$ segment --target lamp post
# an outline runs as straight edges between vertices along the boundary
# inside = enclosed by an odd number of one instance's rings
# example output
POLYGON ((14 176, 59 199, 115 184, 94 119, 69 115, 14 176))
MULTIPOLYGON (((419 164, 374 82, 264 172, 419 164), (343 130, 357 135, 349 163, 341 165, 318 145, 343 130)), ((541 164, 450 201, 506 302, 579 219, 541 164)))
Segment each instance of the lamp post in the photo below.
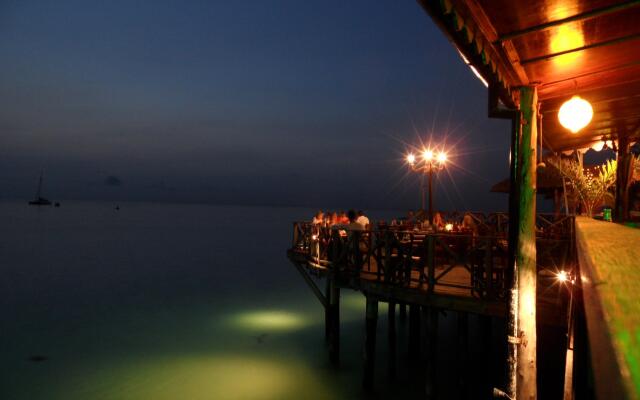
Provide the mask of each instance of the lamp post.
MULTIPOLYGON (((432 189, 433 173, 441 170, 444 168, 447 161, 447 154, 443 151, 441 151, 436 155, 432 149, 428 148, 422 151, 421 157, 417 157, 411 153, 406 156, 406 160, 412 171, 426 175, 428 179, 428 184, 429 200, 428 211, 429 223, 433 225, 433 193, 432 189)), ((425 206, 424 195, 424 187, 422 193, 422 209, 424 210, 425 206)))

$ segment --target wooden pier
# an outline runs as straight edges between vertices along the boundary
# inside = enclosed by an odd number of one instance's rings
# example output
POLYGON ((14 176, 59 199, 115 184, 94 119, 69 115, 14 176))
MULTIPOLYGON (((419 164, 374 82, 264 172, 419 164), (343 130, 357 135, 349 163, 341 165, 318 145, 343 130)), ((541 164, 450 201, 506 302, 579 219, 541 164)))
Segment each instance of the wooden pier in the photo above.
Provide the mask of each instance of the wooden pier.
MULTIPOLYGON (((476 314, 483 321, 481 334, 489 342, 491 337, 491 318, 506 318, 511 274, 508 270, 508 215, 503 213, 485 214, 471 213, 478 227, 478 233, 433 232, 381 225, 365 231, 347 231, 338 228, 322 227, 306 222, 294 222, 292 246, 287 255, 325 309, 325 331, 331 363, 338 365, 340 356, 340 290, 345 288, 362 292, 366 300, 363 372, 363 387, 373 391, 374 381, 376 334, 379 301, 388 303, 389 330, 388 335, 390 359, 388 369, 391 378, 395 375, 396 334, 395 330, 396 308, 399 304, 401 319, 404 307, 409 307, 408 332, 409 354, 426 354, 425 391, 427 398, 436 398, 437 386, 435 361, 438 348, 437 339, 439 312, 444 311, 458 312, 458 347, 454 352, 462 360, 468 357, 468 314, 476 314)), ((561 270, 571 273, 575 265, 574 218, 565 216, 537 215, 536 226, 538 294, 537 298, 538 324, 554 326, 566 333, 569 304, 568 290, 557 284, 557 273, 561 270)), ((460 373, 460 393, 468 393, 466 374, 460 373)), ((449 221, 461 220, 463 214, 451 213, 444 218, 449 221)), ((487 390, 501 386, 503 382, 487 382, 487 390)))

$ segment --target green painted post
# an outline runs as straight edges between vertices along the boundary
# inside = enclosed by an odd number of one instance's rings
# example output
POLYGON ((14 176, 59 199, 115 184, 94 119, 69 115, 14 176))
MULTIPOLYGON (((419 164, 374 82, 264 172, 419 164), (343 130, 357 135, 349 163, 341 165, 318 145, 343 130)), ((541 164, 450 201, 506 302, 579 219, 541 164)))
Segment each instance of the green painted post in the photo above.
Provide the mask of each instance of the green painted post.
POLYGON ((520 92, 520 106, 522 121, 520 159, 518 175, 519 197, 519 219, 518 240, 516 250, 516 256, 518 291, 517 313, 518 339, 519 345, 517 355, 516 399, 521 400, 533 400, 537 398, 536 323, 536 286, 537 282, 536 263, 535 219, 536 207, 536 165, 537 119, 537 89, 533 87, 521 87, 520 92))
MULTIPOLYGON (((519 201, 518 172, 520 156, 521 128, 520 117, 520 113, 516 112, 513 116, 511 130, 510 173, 510 182, 508 228, 508 268, 506 272, 506 280, 509 290, 507 334, 510 338, 518 337, 518 332, 517 319, 518 315, 517 310, 517 278, 515 260, 516 250, 518 242, 519 216, 519 201)), ((516 394, 517 358, 517 344, 512 340, 508 340, 508 351, 507 355, 508 371, 508 376, 507 393, 511 398, 515 398, 516 394)))

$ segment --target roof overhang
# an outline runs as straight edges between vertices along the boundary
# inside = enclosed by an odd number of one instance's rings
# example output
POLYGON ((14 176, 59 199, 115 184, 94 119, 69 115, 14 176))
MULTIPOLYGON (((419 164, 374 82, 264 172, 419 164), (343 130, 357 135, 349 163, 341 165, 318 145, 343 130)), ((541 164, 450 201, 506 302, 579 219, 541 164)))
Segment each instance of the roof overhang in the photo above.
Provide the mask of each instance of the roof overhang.
POLYGON ((584 0, 563 1, 541 0, 516 1, 510 0, 417 0, 458 50, 464 60, 490 88, 506 108, 517 108, 520 86, 537 86, 544 142, 546 148, 556 151, 587 147, 604 140, 614 140, 623 135, 634 141, 640 140, 640 22, 640 1, 584 0), (558 124, 557 111, 561 104, 575 94, 589 101, 594 109, 594 117, 591 123, 577 134, 573 134, 558 124))

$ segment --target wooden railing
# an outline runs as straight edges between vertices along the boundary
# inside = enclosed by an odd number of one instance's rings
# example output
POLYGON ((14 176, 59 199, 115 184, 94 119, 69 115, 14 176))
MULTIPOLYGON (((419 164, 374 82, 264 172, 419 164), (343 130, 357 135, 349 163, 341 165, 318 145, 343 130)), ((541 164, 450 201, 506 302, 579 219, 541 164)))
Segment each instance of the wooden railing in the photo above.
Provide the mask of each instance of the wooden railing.
MULTIPOLYGON (((409 230, 407 226, 390 226, 378 224, 372 229, 364 231, 348 231, 338 228, 315 226, 308 222, 294 222, 292 251, 304 257, 309 266, 333 271, 346 277, 360 276, 390 285, 414 288, 431 293, 439 291, 463 290, 475 297, 496 299, 505 297, 508 260, 508 248, 507 237, 508 215, 504 213, 470 213, 478 228, 476 234, 466 233, 428 232, 413 229, 409 230)), ((566 264, 573 256, 573 242, 574 224, 573 217, 539 214, 537 220, 538 265, 540 269, 558 270, 559 263, 566 264)), ((466 213, 448 213, 443 216, 446 221, 461 222, 466 213)))

